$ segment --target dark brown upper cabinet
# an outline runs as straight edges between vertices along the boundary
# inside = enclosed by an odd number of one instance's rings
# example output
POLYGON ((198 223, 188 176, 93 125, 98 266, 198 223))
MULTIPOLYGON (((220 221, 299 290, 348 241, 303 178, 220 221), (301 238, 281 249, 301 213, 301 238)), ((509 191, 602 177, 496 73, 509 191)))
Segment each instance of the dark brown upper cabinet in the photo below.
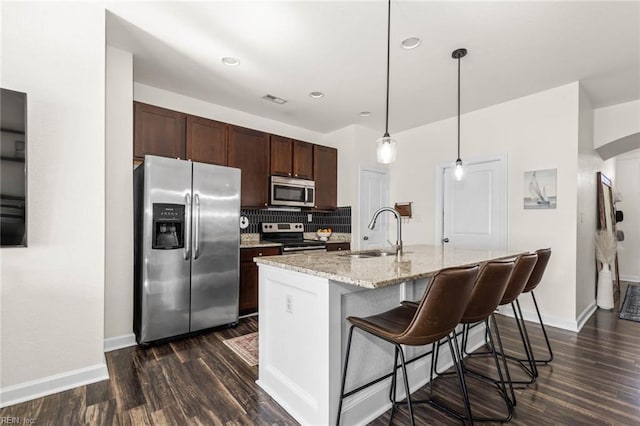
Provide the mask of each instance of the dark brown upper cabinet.
POLYGON ((315 182, 316 196, 316 207, 320 209, 335 210, 337 206, 337 149, 318 145, 313 145, 313 173, 315 182))
POLYGON ((175 158, 185 158, 185 127, 186 115, 182 113, 146 104, 134 101, 134 158, 143 159, 146 154, 175 158))
POLYGON ((292 139, 274 135, 271 135, 270 140, 270 171, 271 175, 274 175, 290 177, 292 176, 292 164, 293 146, 292 139))
POLYGON ((293 140, 293 177, 297 178, 308 179, 310 180, 314 178, 313 169, 313 144, 301 141, 293 140))
POLYGON ((199 162, 227 166, 227 124, 195 116, 187 115, 186 120, 186 158, 196 162, 199 162))
POLYGON ((241 207, 264 207, 268 205, 268 184, 270 167, 269 134, 255 130, 229 125, 228 132, 228 166, 241 168, 241 207))
POLYGON ((313 179, 313 144, 279 136, 272 135, 270 150, 271 155, 270 166, 270 171, 272 175, 300 178, 303 179, 313 179))

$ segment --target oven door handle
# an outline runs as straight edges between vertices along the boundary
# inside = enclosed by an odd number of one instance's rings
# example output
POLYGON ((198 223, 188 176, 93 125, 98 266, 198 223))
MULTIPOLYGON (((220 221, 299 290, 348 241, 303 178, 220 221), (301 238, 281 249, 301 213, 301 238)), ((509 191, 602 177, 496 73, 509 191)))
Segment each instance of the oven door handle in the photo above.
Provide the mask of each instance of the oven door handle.
POLYGON ((318 250, 318 251, 322 250, 326 250, 326 246, 306 246, 302 247, 283 247, 283 252, 294 251, 301 251, 318 250))

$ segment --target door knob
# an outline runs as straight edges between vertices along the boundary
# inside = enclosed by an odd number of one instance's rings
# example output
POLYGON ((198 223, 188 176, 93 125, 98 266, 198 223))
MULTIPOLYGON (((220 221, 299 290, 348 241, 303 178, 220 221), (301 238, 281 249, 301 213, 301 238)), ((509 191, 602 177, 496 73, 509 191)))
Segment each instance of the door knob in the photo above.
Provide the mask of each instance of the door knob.
POLYGON ((370 238, 368 236, 364 236, 363 238, 364 240, 368 240, 370 238))
POLYGON ((447 238, 443 238, 442 241, 444 243, 448 243, 449 241, 449 239, 447 238))

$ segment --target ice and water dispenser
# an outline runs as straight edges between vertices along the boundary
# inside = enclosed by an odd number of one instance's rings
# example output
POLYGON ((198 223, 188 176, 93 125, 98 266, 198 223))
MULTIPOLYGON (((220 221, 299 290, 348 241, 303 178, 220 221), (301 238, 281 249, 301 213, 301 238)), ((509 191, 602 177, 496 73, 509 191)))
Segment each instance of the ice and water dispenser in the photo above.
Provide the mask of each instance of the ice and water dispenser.
POLYGON ((153 203, 153 238, 152 249, 175 249, 184 248, 185 210, 185 206, 180 204, 175 204, 153 203))

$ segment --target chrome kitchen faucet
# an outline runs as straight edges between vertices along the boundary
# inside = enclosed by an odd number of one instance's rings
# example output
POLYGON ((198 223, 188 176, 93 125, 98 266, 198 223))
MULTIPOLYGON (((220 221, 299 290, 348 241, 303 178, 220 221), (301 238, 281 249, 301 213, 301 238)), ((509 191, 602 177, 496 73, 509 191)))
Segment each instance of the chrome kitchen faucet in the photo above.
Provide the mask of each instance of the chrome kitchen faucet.
POLYGON ((383 212, 387 211, 391 213, 395 216, 397 224, 397 239, 395 249, 396 256, 399 257, 403 254, 403 248, 401 226, 401 217, 399 212, 393 208, 389 207, 382 207, 375 212, 368 226, 369 229, 374 230, 378 216, 383 212))

